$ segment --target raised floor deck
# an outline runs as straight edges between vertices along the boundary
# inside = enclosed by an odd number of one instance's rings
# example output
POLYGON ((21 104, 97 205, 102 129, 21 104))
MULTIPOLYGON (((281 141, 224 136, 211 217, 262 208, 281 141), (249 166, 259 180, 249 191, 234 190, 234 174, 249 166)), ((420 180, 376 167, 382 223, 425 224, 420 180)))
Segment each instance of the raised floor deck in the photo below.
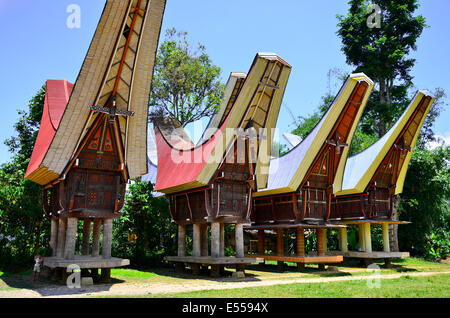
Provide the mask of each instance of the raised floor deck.
POLYGON ((246 255, 246 257, 255 257, 260 259, 276 261, 287 262, 292 262, 304 264, 313 264, 334 263, 340 263, 344 260, 342 255, 336 255, 314 256, 304 256, 286 255, 282 255, 272 254, 270 255, 246 255))
POLYGON ((168 262, 189 263, 205 265, 246 265, 254 263, 262 262, 264 260, 253 257, 249 258, 223 257, 216 258, 210 257, 205 257, 183 256, 169 256, 165 258, 168 262))
POLYGON ((408 252, 390 252, 376 251, 372 252, 350 251, 346 252, 336 251, 329 251, 328 253, 336 255, 341 255, 346 258, 354 258, 371 259, 402 258, 406 258, 410 257, 410 253, 408 252))
POLYGON ((101 268, 110 268, 121 267, 125 266, 130 265, 130 260, 127 259, 115 258, 114 257, 105 259, 101 256, 96 257, 76 255, 75 258, 70 260, 62 258, 54 257, 45 257, 42 265, 51 268, 66 268, 70 265, 78 265, 80 269, 101 268))

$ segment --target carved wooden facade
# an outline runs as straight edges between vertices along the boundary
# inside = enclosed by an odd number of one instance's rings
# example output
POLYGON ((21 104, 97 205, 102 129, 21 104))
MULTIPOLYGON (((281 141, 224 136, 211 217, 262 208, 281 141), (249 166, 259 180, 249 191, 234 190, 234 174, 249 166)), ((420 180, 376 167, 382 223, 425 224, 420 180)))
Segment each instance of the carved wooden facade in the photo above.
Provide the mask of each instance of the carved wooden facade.
POLYGON ((124 173, 125 166, 120 159, 120 154, 122 147, 116 137, 116 121, 111 122, 107 116, 99 115, 91 131, 83 143, 64 180, 54 183, 44 191, 44 208, 47 213, 54 215, 58 212, 63 216, 69 213, 78 217, 119 217, 119 212, 124 203, 126 184, 124 173))
POLYGON ((393 145, 389 150, 373 175, 369 184, 365 192, 351 195, 338 196, 333 199, 331 219, 391 219, 393 214, 393 206, 396 194, 396 188, 399 176, 405 162, 407 156, 411 151, 411 144, 413 143, 414 137, 420 130, 422 120, 424 119, 432 101, 431 96, 424 96, 421 100, 416 109, 396 139, 393 145))
POLYGON ((343 148, 348 146, 347 141, 351 130, 368 88, 368 84, 362 80, 355 87, 347 103, 340 116, 310 168, 304 180, 301 184, 297 192, 285 194, 265 196, 255 198, 252 216, 252 220, 255 225, 262 224, 268 224, 301 223, 307 221, 325 221, 329 220, 332 208, 333 185, 337 169, 342 156, 343 148))
POLYGON ((254 188, 253 168, 254 164, 249 162, 249 142, 243 137, 239 137, 231 148, 227 157, 209 187, 194 190, 179 194, 168 195, 172 217, 177 224, 204 224, 214 222, 229 223, 242 223, 248 221, 251 209, 252 197, 252 192, 254 188))

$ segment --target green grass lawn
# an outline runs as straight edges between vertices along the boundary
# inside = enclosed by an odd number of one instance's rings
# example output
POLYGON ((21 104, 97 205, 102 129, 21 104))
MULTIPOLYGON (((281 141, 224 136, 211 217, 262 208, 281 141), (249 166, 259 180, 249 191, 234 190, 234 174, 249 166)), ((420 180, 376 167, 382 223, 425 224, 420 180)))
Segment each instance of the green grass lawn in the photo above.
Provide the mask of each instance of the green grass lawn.
MULTIPOLYGON (((243 289, 229 289, 161 295, 146 295, 142 297, 248 297, 252 298, 263 297, 417 297, 449 297, 450 277, 447 273, 426 277, 415 277, 381 280, 381 288, 369 289, 366 284, 366 280, 355 281, 290 284, 289 280, 296 279, 305 279, 362 276, 373 275, 356 261, 345 266, 337 265, 338 272, 323 272, 318 271, 317 265, 308 265, 304 271, 299 272, 293 263, 283 269, 276 266, 276 262, 267 262, 265 266, 259 265, 248 266, 246 270, 246 276, 249 281, 264 281, 277 280, 288 281, 286 285, 251 287, 243 289)), ((111 271, 114 284, 130 284, 152 286, 162 285, 173 286, 209 283, 213 280, 219 284, 235 281, 230 277, 211 279, 207 274, 195 275, 191 273, 176 273, 173 268, 152 268, 144 269, 118 268, 111 271)), ((393 260, 394 269, 383 268, 383 261, 376 262, 381 268, 381 275, 402 273, 406 274, 424 272, 432 272, 437 273, 450 272, 450 264, 446 263, 432 262, 417 258, 393 260)), ((35 289, 53 285, 57 288, 58 284, 48 281, 37 283, 31 283, 33 271, 29 270, 16 274, 0 271, 0 291, 12 291, 23 288, 28 289, 35 289)), ((235 270, 229 269, 229 275, 235 270)), ((141 297, 139 294, 133 297, 141 297)))
POLYGON ((216 290, 171 294, 158 294, 141 296, 141 297, 158 298, 261 298, 265 298, 269 297, 274 298, 446 298, 450 297, 450 274, 444 274, 427 277, 413 277, 407 276, 396 279, 385 279, 380 281, 380 288, 369 288, 366 281, 351 281, 319 283, 307 283, 244 288, 240 289, 216 290))

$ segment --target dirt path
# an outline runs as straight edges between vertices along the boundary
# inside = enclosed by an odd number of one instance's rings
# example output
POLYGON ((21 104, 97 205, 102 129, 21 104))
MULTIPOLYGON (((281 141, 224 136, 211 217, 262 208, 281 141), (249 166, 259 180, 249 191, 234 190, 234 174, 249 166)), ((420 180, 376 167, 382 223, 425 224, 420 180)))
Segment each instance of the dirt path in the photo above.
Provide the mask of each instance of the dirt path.
MULTIPOLYGON (((82 297, 91 296, 95 297, 100 296, 126 296, 156 294, 167 294, 206 290, 217 290, 277 285, 281 285, 297 283, 316 283, 365 280, 371 276, 345 276, 341 277, 307 278, 277 279, 251 281, 247 280, 239 281, 196 281, 188 280, 186 283, 178 284, 161 283, 155 284, 124 283, 111 285, 97 285, 92 287, 79 289, 70 289, 65 286, 55 286, 38 288, 34 290, 28 289, 22 289, 7 291, 0 291, 0 298, 12 298, 45 297, 57 298, 64 297, 82 297)), ((393 279, 405 276, 418 277, 447 274, 450 274, 450 270, 445 272, 430 272, 410 273, 388 274, 380 275, 380 279, 393 279)))

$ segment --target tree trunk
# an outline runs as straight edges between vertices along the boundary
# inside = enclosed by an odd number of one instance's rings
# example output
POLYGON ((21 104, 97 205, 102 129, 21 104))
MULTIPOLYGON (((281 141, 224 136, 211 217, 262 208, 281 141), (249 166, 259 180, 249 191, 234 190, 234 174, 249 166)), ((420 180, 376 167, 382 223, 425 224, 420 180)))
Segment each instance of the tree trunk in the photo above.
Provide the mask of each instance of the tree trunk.
MULTIPOLYGON (((386 79, 380 77, 379 82, 380 89, 379 94, 379 100, 380 104, 385 104, 386 102, 386 88, 387 90, 386 83, 386 79)), ((385 122, 381 119, 381 115, 379 119, 380 120, 379 123, 376 128, 378 135, 380 138, 385 135, 386 131, 385 122)))
MULTIPOLYGON (((399 252, 398 233, 398 224, 393 224, 389 225, 389 232, 390 250, 393 252, 399 252)), ((400 199, 398 195, 394 197, 394 198, 392 218, 394 220, 398 220, 398 211, 400 200, 400 199)))

